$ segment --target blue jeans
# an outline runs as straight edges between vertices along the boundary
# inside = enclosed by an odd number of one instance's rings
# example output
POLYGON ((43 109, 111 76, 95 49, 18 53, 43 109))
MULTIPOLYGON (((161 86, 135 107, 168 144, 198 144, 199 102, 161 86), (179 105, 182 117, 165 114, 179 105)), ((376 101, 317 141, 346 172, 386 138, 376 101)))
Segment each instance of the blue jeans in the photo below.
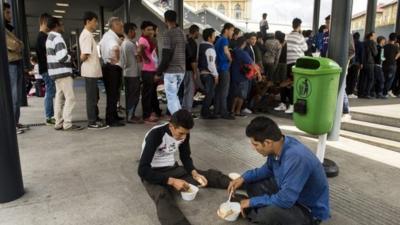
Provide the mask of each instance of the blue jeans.
POLYGON ((22 80, 22 75, 19 71, 19 66, 22 64, 18 63, 14 63, 16 64, 9 64, 9 73, 11 90, 12 98, 12 102, 14 115, 15 123, 18 124, 19 122, 20 115, 20 111, 22 87, 21 78, 22 80))
POLYGON ((49 119, 54 117, 54 111, 53 100, 55 96, 55 85, 54 80, 51 79, 47 72, 42 74, 41 75, 45 83, 45 87, 46 87, 44 102, 45 112, 46 119, 49 119))
POLYGON ((164 73, 164 83, 167 101, 167 103, 168 109, 172 116, 175 112, 181 109, 181 105, 179 100, 178 95, 179 88, 184 78, 184 73, 164 73))
POLYGON ((393 82, 395 78, 396 74, 396 64, 389 66, 383 69, 384 72, 385 84, 384 83, 383 95, 387 95, 390 90, 391 90, 393 82))
POLYGON ((343 114, 348 114, 350 113, 349 102, 348 96, 346 92, 344 94, 343 109, 343 114))

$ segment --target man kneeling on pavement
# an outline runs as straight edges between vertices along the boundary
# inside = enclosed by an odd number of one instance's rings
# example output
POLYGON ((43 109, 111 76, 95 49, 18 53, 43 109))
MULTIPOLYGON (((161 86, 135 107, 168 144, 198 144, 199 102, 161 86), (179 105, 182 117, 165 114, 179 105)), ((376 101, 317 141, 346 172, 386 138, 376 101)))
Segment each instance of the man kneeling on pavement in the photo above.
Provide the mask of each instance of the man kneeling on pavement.
POLYGON ((249 221, 256 224, 271 225, 313 225, 318 224, 330 217, 329 200, 329 188, 326 176, 322 165, 316 156, 304 145, 297 140, 291 137, 282 135, 281 131, 274 121, 266 117, 258 117, 253 119, 246 129, 246 135, 250 138, 251 144, 256 151, 264 157, 268 157, 266 162, 262 167, 247 171, 240 177, 232 181, 227 189, 229 193, 234 192, 239 188, 245 189, 249 198, 241 196, 241 204, 242 214, 247 217, 249 221))
POLYGON ((190 225, 190 223, 178 207, 173 195, 174 190, 179 191, 186 191, 190 188, 188 183, 202 187, 209 187, 214 188, 227 189, 230 181, 229 177, 216 170, 199 171, 195 168, 191 157, 190 140, 190 131, 194 125, 192 114, 185 110, 179 110, 173 114, 169 123, 152 128, 146 135, 142 148, 142 153, 139 165, 138 172, 148 193, 155 203, 159 220, 162 225, 190 225), (183 166, 178 165, 174 155, 178 152, 183 166))

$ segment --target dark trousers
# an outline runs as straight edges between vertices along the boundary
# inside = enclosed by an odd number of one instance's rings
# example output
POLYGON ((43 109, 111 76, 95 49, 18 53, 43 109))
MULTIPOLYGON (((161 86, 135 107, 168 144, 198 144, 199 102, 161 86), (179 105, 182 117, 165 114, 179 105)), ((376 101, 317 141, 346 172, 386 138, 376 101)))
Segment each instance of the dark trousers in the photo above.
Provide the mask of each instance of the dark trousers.
POLYGON ((370 94, 372 96, 379 95, 377 96, 382 96, 385 82, 383 73, 382 66, 378 65, 375 65, 374 74, 375 81, 375 85, 370 94))
POLYGON ((282 87, 280 91, 281 101, 282 102, 286 104, 294 105, 293 104, 293 88, 292 86, 288 86, 286 87, 282 87))
POLYGON ((125 82, 125 89, 126 109, 126 117, 128 121, 131 117, 135 116, 135 112, 140 98, 140 81, 139 77, 126 77, 124 78, 125 82))
POLYGON ((98 102, 99 100, 99 89, 97 84, 98 78, 89 78, 85 77, 86 100, 86 108, 87 112, 88 124, 95 124, 99 116, 98 102))
POLYGON ((364 66, 363 72, 362 74, 359 82, 360 82, 359 96, 369 96, 373 89, 375 81, 374 75, 375 65, 373 64, 367 64, 365 65, 364 66))
POLYGON ((155 73, 156 72, 142 71, 142 80, 143 84, 142 91, 142 101, 143 115, 143 119, 150 117, 153 112, 157 114, 157 115, 161 115, 161 110, 159 106, 159 102, 157 98, 157 85, 154 81, 155 73))
POLYGON ((201 110, 201 116, 206 117, 211 116, 210 107, 213 101, 215 92, 215 83, 214 76, 210 74, 201 74, 200 77, 202 83, 204 87, 204 90, 205 98, 204 98, 201 110))
MULTIPOLYGON (((255 224, 270 225, 310 225, 317 224, 317 222, 314 222, 310 213, 308 209, 303 206, 297 204, 290 208, 282 208, 275 206, 268 206, 260 208, 251 208, 247 213, 247 217, 249 221, 255 224)), ((246 189, 247 193, 250 198, 258 196, 268 195, 272 195, 278 192, 279 190, 276 183, 274 179, 268 179, 259 182, 251 183, 246 185, 246 189)))
POLYGON ((392 85, 394 81, 396 74, 396 64, 389 66, 383 68, 384 75, 385 81, 384 89, 383 91, 383 95, 387 95, 390 90, 392 89, 392 85))
MULTIPOLYGON (((158 219, 162 225, 190 225, 190 223, 180 210, 174 198, 174 193, 177 193, 172 187, 168 186, 151 184, 145 181, 143 181, 146 190, 156 205, 158 219)), ((209 170, 205 171, 197 171, 202 175, 208 180, 208 187, 210 188, 227 189, 230 181, 229 177, 216 170, 209 170)), ((199 183, 193 179, 191 175, 182 167, 177 165, 173 167, 161 169, 158 171, 169 177, 172 177, 184 180, 194 185, 199 185, 199 183)))
POLYGON ((394 80, 392 84, 392 90, 395 95, 399 95, 400 93, 400 63, 398 62, 397 61, 397 65, 396 74, 394 80))
POLYGON ((106 116, 106 120, 107 124, 111 124, 117 122, 118 113, 117 110, 117 104, 120 96, 119 92, 122 80, 122 68, 116 65, 108 64, 107 64, 103 66, 103 79, 106 91, 107 97, 106 116))
MULTIPOLYGON (((35 88, 35 96, 38 97, 44 97, 43 86, 44 88, 44 83, 43 79, 36 79, 34 84, 35 88)), ((28 92, 29 94, 29 90, 30 90, 29 88, 28 92)), ((30 81, 29 83, 31 83, 30 81)))
POLYGON ((229 92, 230 80, 230 75, 229 71, 224 71, 226 72, 220 72, 219 75, 219 81, 215 91, 215 113, 221 115, 221 116, 225 116, 229 114, 227 107, 227 100, 229 92))
POLYGON ((357 64, 353 64, 349 66, 348 70, 348 74, 346 80, 346 92, 349 96, 350 95, 355 93, 355 89, 357 85, 357 81, 359 76, 360 66, 357 64))

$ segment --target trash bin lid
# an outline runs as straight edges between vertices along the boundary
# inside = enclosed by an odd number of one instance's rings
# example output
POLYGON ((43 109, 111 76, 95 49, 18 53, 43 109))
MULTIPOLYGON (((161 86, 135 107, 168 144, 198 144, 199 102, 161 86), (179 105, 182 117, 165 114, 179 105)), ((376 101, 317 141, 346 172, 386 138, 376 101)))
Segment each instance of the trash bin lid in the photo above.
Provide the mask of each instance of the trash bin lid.
POLYGON ((306 57, 302 57, 297 60, 295 66, 292 68, 294 73, 306 74, 311 75, 324 75, 335 74, 340 75, 342 68, 334 61, 328 58, 318 57, 314 57, 304 56, 306 57))

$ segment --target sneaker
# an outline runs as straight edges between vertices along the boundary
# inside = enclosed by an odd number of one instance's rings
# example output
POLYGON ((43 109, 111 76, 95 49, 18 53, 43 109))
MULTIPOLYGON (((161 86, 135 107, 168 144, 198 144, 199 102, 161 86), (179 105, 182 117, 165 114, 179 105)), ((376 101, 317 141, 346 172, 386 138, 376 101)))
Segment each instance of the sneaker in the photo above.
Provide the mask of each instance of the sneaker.
POLYGON ((247 115, 243 113, 238 113, 240 114, 235 114, 236 117, 246 118, 247 116, 247 115))
POLYGON ((144 122, 141 118, 134 116, 132 116, 130 120, 127 121, 127 123, 136 124, 143 124, 144 122))
POLYGON ((91 124, 88 125, 88 129, 93 130, 101 130, 109 128, 109 126, 105 124, 100 122, 95 122, 97 123, 91 124))
POLYGON ((125 124, 120 122, 115 122, 107 125, 110 127, 120 127, 125 126, 125 124))
POLYGON ((390 91, 389 90, 388 95, 393 98, 397 97, 398 96, 394 95, 392 91, 390 91))
POLYGON ((47 126, 51 126, 55 125, 55 119, 53 118, 47 118, 45 123, 46 123, 47 126))
POLYGON ((292 105, 288 106, 290 107, 284 112, 287 114, 292 114, 294 111, 294 106, 292 105))
POLYGON ((20 129, 17 127, 16 128, 16 134, 18 135, 19 134, 23 134, 24 132, 24 130, 20 129))
POLYGON ((78 131, 84 129, 83 127, 77 125, 73 125, 70 127, 65 129, 64 127, 64 131, 78 131))
POLYGON ((351 116, 349 113, 345 113, 347 114, 343 114, 341 121, 343 122, 350 121, 352 117, 351 116))
POLYGON ((253 113, 250 109, 246 108, 242 110, 241 113, 244 114, 252 114, 253 113))
POLYGON ((357 95, 353 94, 349 95, 348 96, 349 99, 353 99, 358 98, 357 95))
POLYGON ((30 129, 30 127, 29 126, 18 123, 16 126, 18 129, 25 131, 30 129))
POLYGON ((199 118, 196 114, 192 113, 192 118, 194 119, 198 119, 199 118))
POLYGON ((221 115, 221 119, 230 120, 235 120, 235 117, 233 115, 229 114, 228 115, 222 116, 221 115))
POLYGON ((53 128, 57 131, 63 130, 63 126, 56 126, 53 128))
POLYGON ((279 106, 274 108, 275 111, 286 111, 287 109, 286 104, 282 103, 280 103, 279 106))

